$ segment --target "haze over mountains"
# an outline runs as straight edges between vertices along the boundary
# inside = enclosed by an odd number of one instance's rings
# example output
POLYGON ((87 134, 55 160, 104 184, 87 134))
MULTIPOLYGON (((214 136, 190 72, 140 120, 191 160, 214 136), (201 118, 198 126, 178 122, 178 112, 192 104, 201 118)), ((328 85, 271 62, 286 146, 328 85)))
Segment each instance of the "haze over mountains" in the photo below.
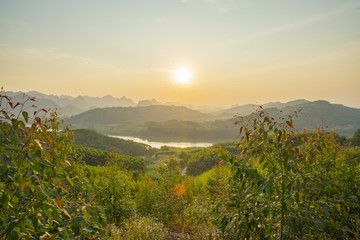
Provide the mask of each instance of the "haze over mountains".
MULTIPOLYGON (((94 108, 111 107, 117 106, 118 107, 128 107, 137 105, 132 99, 124 97, 120 98, 116 98, 109 95, 102 97, 95 97, 81 96, 75 97, 63 95, 59 96, 55 95, 49 95, 34 91, 24 93, 31 97, 36 97, 36 106, 40 108, 51 109, 58 109, 57 111, 64 116, 68 116, 75 115, 80 113, 94 108)), ((12 92, 8 91, 6 94, 14 99, 14 101, 20 101, 23 97, 24 92, 12 92)))
MULTIPOLYGON (((48 95, 35 91, 25 93, 29 96, 36 98, 36 106, 40 108, 55 109, 66 118, 66 123, 72 124, 74 128, 92 128, 108 134, 123 135, 171 140, 177 139, 186 140, 206 140, 215 142, 221 140, 230 140, 236 137, 236 126, 234 126, 234 116, 249 116, 259 106, 255 104, 236 105, 226 109, 209 110, 212 108, 176 106, 180 104, 161 103, 154 99, 148 100, 142 100, 137 103, 128 97, 116 98, 109 95, 102 97, 77 96, 79 97, 48 95)), ((336 131, 340 134, 351 136, 360 126, 360 109, 347 107, 339 104, 332 104, 324 100, 312 102, 304 99, 299 99, 285 103, 272 102, 261 105, 271 116, 286 116, 296 111, 301 110, 294 122, 297 129, 313 129, 319 126, 328 127, 328 131, 336 131)), ((24 92, 5 92, 16 101, 22 101, 24 92)))
MULTIPOLYGON (((217 118, 230 118, 234 116, 235 115, 245 116, 251 114, 255 110, 258 105, 254 104, 248 104, 244 105, 239 105, 231 106, 233 107, 227 109, 221 110, 214 114, 217 118)), ((286 107, 294 106, 305 103, 309 102, 309 101, 302 99, 298 99, 300 100, 296 100, 285 103, 277 102, 272 102, 261 105, 265 109, 269 108, 273 108, 282 109, 286 107)))
POLYGON ((16 92, 7 91, 6 95, 10 96, 16 101, 21 101, 25 93, 28 96, 36 98, 36 106, 40 108, 51 109, 57 109, 58 113, 65 117, 69 117, 95 108, 116 107, 132 107, 139 106, 162 105, 168 105, 185 106, 189 107, 193 109, 200 110, 204 112, 212 112, 220 109, 209 106, 191 106, 179 103, 174 102, 162 103, 154 99, 149 99, 141 100, 137 103, 131 99, 124 96, 120 98, 117 98, 110 95, 107 95, 103 97, 98 97, 80 96, 74 97, 66 95, 49 95, 41 93, 37 91, 23 92, 20 91, 16 92))

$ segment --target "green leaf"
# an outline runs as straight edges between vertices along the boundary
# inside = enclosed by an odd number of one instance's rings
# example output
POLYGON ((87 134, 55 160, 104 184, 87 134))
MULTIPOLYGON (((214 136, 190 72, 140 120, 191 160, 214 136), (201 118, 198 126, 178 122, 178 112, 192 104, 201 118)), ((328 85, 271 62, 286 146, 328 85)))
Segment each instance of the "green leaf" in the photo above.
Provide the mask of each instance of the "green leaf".
POLYGON ((14 230, 15 231, 12 231, 9 239, 14 240, 15 240, 19 239, 18 232, 14 230))
POLYGON ((268 183, 265 188, 265 192, 270 196, 272 196, 273 192, 272 186, 271 185, 273 184, 268 183))
POLYGON ((25 111, 23 111, 22 114, 26 123, 28 122, 28 113, 25 111))
POLYGON ((6 209, 8 205, 9 198, 7 194, 3 194, 3 196, 2 196, 0 201, 1 205, 4 209, 6 209))
POLYGON ((49 198, 49 196, 47 192, 46 193, 46 189, 45 191, 44 188, 42 186, 38 186, 38 190, 39 188, 43 194, 48 198, 49 198))

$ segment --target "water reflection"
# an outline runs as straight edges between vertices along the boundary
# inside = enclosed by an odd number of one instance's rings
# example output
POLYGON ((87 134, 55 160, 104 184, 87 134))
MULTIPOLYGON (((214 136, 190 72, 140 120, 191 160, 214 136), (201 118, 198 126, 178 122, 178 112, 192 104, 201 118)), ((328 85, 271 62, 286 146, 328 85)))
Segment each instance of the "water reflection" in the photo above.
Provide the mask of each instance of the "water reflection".
POLYGON ((177 147, 183 148, 190 147, 209 147, 213 145, 213 143, 203 142, 164 142, 150 141, 148 140, 135 137, 127 136, 123 136, 109 135, 110 137, 114 137, 126 140, 131 140, 135 142, 141 143, 149 145, 154 148, 161 148, 162 146, 177 147))

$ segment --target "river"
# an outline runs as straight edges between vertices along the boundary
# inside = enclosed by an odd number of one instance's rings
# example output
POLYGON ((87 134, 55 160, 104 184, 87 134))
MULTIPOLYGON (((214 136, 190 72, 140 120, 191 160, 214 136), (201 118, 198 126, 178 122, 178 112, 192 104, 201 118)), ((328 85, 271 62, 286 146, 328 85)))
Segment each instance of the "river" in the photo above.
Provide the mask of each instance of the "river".
POLYGON ((141 143, 149 145, 154 148, 161 148, 162 146, 177 147, 183 148, 192 147, 209 147, 213 145, 213 143, 205 142, 164 142, 150 141, 146 139, 143 139, 135 137, 127 136, 122 136, 110 135, 108 136, 127 140, 131 140, 135 142, 141 143))

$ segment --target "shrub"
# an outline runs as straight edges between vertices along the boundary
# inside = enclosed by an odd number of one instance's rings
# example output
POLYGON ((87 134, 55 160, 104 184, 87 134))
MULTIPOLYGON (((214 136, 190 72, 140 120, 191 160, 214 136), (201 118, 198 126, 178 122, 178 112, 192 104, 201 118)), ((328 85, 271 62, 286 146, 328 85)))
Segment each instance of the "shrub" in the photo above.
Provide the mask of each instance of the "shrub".
POLYGON ((168 163, 167 165, 159 169, 160 173, 160 177, 158 183, 154 185, 154 189, 153 192, 155 197, 155 201, 153 205, 153 216, 160 221, 165 224, 167 224, 175 218, 179 214, 183 214, 183 211, 187 204, 187 195, 186 191, 187 187, 185 184, 184 179, 180 174, 180 170, 177 166, 176 161, 172 159, 168 163), (181 183, 182 187, 182 191, 176 191, 181 183))
POLYGON ((132 192, 134 188, 134 182, 132 178, 127 173, 122 171, 118 169, 116 165, 111 165, 104 167, 96 167, 88 166, 85 168, 89 169, 88 178, 94 192, 95 192, 94 199, 98 201, 103 207, 106 214, 107 219, 109 223, 121 224, 125 220, 131 217, 135 212, 135 204, 132 196, 132 192))
POLYGON ((155 191, 154 191, 157 185, 157 182, 153 181, 150 177, 147 176, 138 181, 137 186, 138 190, 135 195, 136 208, 139 214, 146 216, 152 214, 154 209, 153 210, 155 203, 156 200, 155 191))
POLYGON ((36 110, 31 115, 23 109, 27 102, 36 100, 24 97, 24 103, 14 103, 0 91, 0 217, 0 238, 23 239, 56 238, 82 238, 100 236, 105 223, 101 208, 91 201, 91 195, 81 177, 82 173, 77 162, 71 158, 72 150, 71 144, 72 138, 72 132, 68 129, 60 131, 59 126, 61 122, 56 113, 48 113, 46 109, 36 110))
POLYGON ((321 239, 326 238, 339 239, 359 237, 360 222, 358 220, 360 216, 359 182, 356 178, 355 166, 359 166, 359 160, 349 155, 348 150, 340 147, 333 135, 320 129, 309 133, 305 131, 299 135, 307 135, 296 140, 294 136, 298 134, 294 129, 291 115, 280 124, 260 109, 252 119, 241 119, 240 136, 241 155, 237 158, 230 156, 226 157, 232 166, 233 175, 231 185, 229 204, 219 203, 216 208, 223 207, 228 210, 227 214, 219 219, 219 226, 223 233, 225 238, 248 239, 321 239))
POLYGON ((192 154, 187 163, 187 171, 186 169, 187 174, 192 175, 200 175, 200 174, 209 170, 217 164, 219 160, 219 156, 218 151, 217 149, 211 149, 209 150, 207 149, 200 152, 192 154))

